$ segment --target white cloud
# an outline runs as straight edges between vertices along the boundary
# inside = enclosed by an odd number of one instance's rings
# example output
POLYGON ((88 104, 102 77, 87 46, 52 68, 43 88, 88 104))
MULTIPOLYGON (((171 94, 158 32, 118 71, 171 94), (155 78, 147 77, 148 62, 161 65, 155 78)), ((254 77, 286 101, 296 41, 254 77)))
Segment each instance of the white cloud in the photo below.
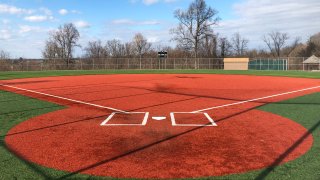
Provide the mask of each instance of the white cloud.
POLYGON ((5 4, 1 4, 0 2, 0 13, 5 14, 13 14, 11 15, 18 14, 31 14, 35 11, 34 10, 28 9, 18 8, 18 7, 5 4))
POLYGON ((141 2, 146 5, 151 5, 161 2, 168 3, 172 3, 177 1, 179 0, 129 0, 129 2, 135 4, 133 3, 141 2))
POLYGON ((2 19, 1 22, 2 24, 6 25, 10 23, 11 21, 8 19, 2 19))
POLYGON ((65 15, 69 13, 69 11, 65 9, 60 9, 59 12, 60 15, 65 15))
POLYGON ((42 22, 50 20, 51 20, 55 19, 51 16, 41 15, 31 15, 33 16, 28 16, 24 17, 24 20, 31 22, 42 22))
POLYGON ((300 35, 305 40, 309 36, 320 31, 320 22, 319 18, 320 0, 306 0, 302 1, 288 0, 266 0, 262 1, 250 0, 245 0, 240 3, 235 4, 233 7, 235 14, 238 18, 226 20, 222 21, 217 29, 220 34, 230 37, 234 33, 238 32, 250 40, 251 47, 264 46, 264 45, 261 39, 263 35, 268 33, 274 30, 288 33, 293 38, 300 35))
POLYGON ((150 43, 156 43, 160 41, 160 40, 158 36, 149 36, 151 37, 147 37, 147 41, 150 43))
POLYGON ((114 20, 113 19, 112 24, 117 25, 128 25, 132 26, 147 25, 159 25, 160 23, 159 21, 155 20, 140 21, 136 21, 129 19, 116 19, 118 20, 114 20))
POLYGON ((151 5, 159 2, 159 0, 143 0, 143 3, 147 5, 151 5))
POLYGON ((66 15, 71 13, 74 14, 81 14, 81 12, 77 10, 69 10, 65 9, 61 9, 57 12, 61 15, 66 15))
POLYGON ((22 34, 32 32, 45 32, 49 30, 47 30, 37 26, 21 25, 19 27, 19 34, 22 34))
POLYGON ((11 38, 12 36, 11 32, 7 29, 1 29, 0 32, 0 39, 3 40, 7 40, 11 38))
POLYGON ((81 12, 77 10, 71 10, 71 13, 76 14, 81 14, 81 12))
POLYGON ((50 9, 43 7, 38 9, 40 10, 39 11, 44 13, 45 15, 50 16, 52 15, 52 11, 50 9))
POLYGON ((81 28, 89 28, 91 26, 88 22, 80 20, 79 21, 75 21, 74 24, 76 27, 81 28))

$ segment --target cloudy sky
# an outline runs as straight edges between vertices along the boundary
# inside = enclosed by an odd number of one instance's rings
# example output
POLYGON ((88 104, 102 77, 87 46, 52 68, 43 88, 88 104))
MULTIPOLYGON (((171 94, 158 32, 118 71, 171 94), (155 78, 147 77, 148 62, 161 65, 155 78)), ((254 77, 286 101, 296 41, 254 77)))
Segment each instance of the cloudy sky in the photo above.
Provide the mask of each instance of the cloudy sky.
MULTIPOLYGON (((21 57, 28 58, 40 58, 44 43, 48 37, 48 33, 52 31, 62 24, 70 22, 74 23, 78 28, 81 35, 80 44, 84 47, 89 40, 99 40, 106 41, 110 39, 118 39, 126 42, 131 40, 135 33, 140 32, 144 34, 150 42, 162 45, 174 45, 170 41, 171 37, 169 30, 177 25, 177 21, 173 16, 173 12, 177 9, 186 9, 192 0, 89 0, 30 0, 26 1, 20 0, 0 0, 0 49, 10 52, 13 58, 21 57)), ((215 27, 215 31, 224 36, 230 36, 238 31, 250 41, 250 48, 266 48, 261 40, 263 35, 273 30, 287 32, 293 38, 299 36, 304 41, 311 35, 320 31, 320 0, 314 0, 212 0, 206 0, 207 4, 217 10, 221 19, 219 25, 215 27)), ((81 50, 77 49, 77 55, 81 55, 81 50)))

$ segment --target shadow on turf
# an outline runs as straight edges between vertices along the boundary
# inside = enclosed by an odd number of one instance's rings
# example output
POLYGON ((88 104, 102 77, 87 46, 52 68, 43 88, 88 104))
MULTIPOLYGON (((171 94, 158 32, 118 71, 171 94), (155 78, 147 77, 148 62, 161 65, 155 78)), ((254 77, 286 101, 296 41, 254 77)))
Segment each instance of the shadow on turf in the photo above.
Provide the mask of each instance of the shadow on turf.
MULTIPOLYGON (((54 125, 50 126, 43 127, 41 128, 31 129, 29 130, 16 133, 8 134, 4 136, 0 136, 1 137, 16 135, 31 132, 46 129, 56 127, 62 126, 75 123, 91 120, 93 120, 97 118, 104 118, 108 115, 112 113, 112 111, 109 111, 108 113, 101 116, 97 116, 83 119, 75 121, 64 123, 54 125)), ((184 100, 180 100, 168 103, 165 103, 152 106, 147 106, 150 107, 154 107, 163 105, 173 103, 181 102, 186 101, 191 99, 186 99, 184 100)), ((23 111, 17 111, 20 112, 27 112, 27 111, 43 109, 56 107, 58 106, 49 106, 51 107, 41 108, 31 109, 23 111)), ((14 113, 18 113, 16 112, 12 112, 8 113, 0 114, 0 115, 4 115, 14 113)), ((190 98, 193 99, 195 98, 190 98)), ((74 104, 76 104, 75 102, 74 104)), ((104 111, 106 111, 105 109, 104 111)))
MULTIPOLYGON (((90 169, 97 167, 101 165, 118 159, 127 156, 131 154, 145 149, 169 140, 179 137, 183 135, 197 130, 204 127, 197 127, 181 133, 177 134, 155 142, 146 145, 132 150, 120 155, 110 158, 104 160, 78 170, 60 177, 59 179, 63 179, 71 177, 77 174, 90 169)), ((308 137, 320 124, 320 121, 304 135, 291 147, 272 163, 271 167, 266 169, 262 173, 257 176, 257 179, 263 179, 268 176, 269 173, 273 170, 275 166, 279 165, 282 161, 287 156, 304 141, 304 139, 308 137)), ((80 122, 84 121, 93 120, 100 117, 105 117, 103 116, 97 116, 99 117, 94 117, 83 119, 76 121, 65 123, 55 125, 41 128, 28 130, 28 131, 11 134, 5 136, 10 136, 18 134, 26 133, 43 129, 66 125, 80 122)), ((252 110, 265 105, 266 104, 262 104, 264 105, 257 106, 231 115, 222 119, 215 120, 216 122, 220 122, 252 110)), ((189 99, 182 100, 160 104, 152 106, 152 107, 184 101, 191 100, 191 99, 202 98, 201 97, 196 97, 189 99)), ((32 168, 37 168, 33 164, 26 162, 26 164, 32 168)), ((10 151, 16 154, 19 158, 23 159, 23 156, 16 153, 18 152, 10 151)), ((305 103, 278 103, 276 104, 303 104, 305 103)), ((50 179, 40 170, 40 171, 40 175, 50 179)), ((261 103, 271 103, 269 102, 259 102, 261 103)), ((70 103, 70 105, 76 104, 78 103, 70 103)), ((35 169, 38 173, 39 169, 35 169)), ((147 106, 142 108, 148 108, 147 106)), ((307 105, 311 103, 306 103, 307 105)), ((3 138, 4 136, 0 136, 3 138)), ((30 110, 25 111, 31 111, 30 110)))
MULTIPOLYGON (((64 179, 69 178, 75 175, 80 173, 91 169, 107 163, 129 155, 143 150, 151 147, 158 144, 162 143, 189 133, 203 128, 205 127, 197 127, 186 131, 166 138, 146 145, 114 157, 110 158, 104 160, 88 166, 68 174, 61 177, 57 179, 64 179)), ((280 164, 284 158, 288 156, 295 149, 309 136, 310 136, 315 129, 320 125, 320 120, 316 125, 309 129, 307 133, 305 134, 294 143, 290 148, 277 158, 271 166, 276 166, 280 164)), ((236 113, 227 117, 225 117, 222 119, 217 120, 216 122, 220 122, 235 116, 245 113, 254 109, 258 108, 259 107, 254 107, 241 112, 236 113)), ((267 168, 267 169, 262 172, 262 173, 258 175, 256 179, 263 179, 268 176, 269 173, 272 172, 273 168, 267 168)), ((265 105, 260 105, 263 106, 265 105)), ((208 125, 210 124, 209 122, 208 125)))
POLYGON ((7 85, 21 85, 25 84, 40 83, 55 82, 58 80, 38 80, 36 81, 26 81, 16 82, 12 82, 4 83, 7 85))
POLYGON ((8 147, 7 146, 4 141, 5 140, 0 139, 0 146, 1 146, 7 151, 11 153, 12 153, 19 158, 20 162, 24 163, 27 166, 31 169, 43 179, 53 179, 49 176, 34 164, 30 162, 29 162, 23 158, 23 155, 22 155, 16 151, 13 150, 8 147))
MULTIPOLYGON (((91 165, 80 169, 76 171, 65 175, 58 178, 59 179, 63 179, 68 178, 87 170, 97 167, 101 165, 118 159, 129 155, 134 153, 148 148, 161 143, 181 136, 194 131, 204 128, 205 127, 197 127, 186 131, 166 138, 146 145, 125 153, 114 157, 110 158, 104 160, 91 165)), ((262 173, 258 175, 256 179, 263 179, 268 176, 269 173, 273 170, 275 166, 279 165, 285 157, 286 157, 296 148, 309 136, 310 136, 313 131, 320 126, 320 121, 315 125, 305 134, 293 145, 291 147, 272 163, 271 167, 266 169, 262 173)), ((23 133, 26 133, 43 129, 66 125, 80 122, 85 121, 95 120, 97 118, 104 117, 104 114, 103 116, 99 116, 95 117, 87 118, 76 121, 65 123, 55 125, 31 130, 7 135, 6 136, 10 136, 23 133)), ((24 161, 26 165, 31 166, 29 167, 33 169, 42 176, 48 179, 52 178, 47 175, 43 172, 37 167, 33 164, 26 161, 24 161)), ((217 121, 215 122, 220 122, 252 110, 257 108, 259 107, 254 107, 231 115, 222 119, 215 120, 217 121)), ((11 152, 17 155, 19 158, 24 159, 23 156, 5 146, 4 147, 6 148, 11 152)), ((5 136, 1 136, 2 138, 5 137, 5 136)), ((265 105, 260 105, 263 106, 265 105)))
MULTIPOLYGON (((100 87, 106 85, 106 86, 116 84, 130 83, 139 82, 146 82, 158 80, 162 80, 175 79, 173 78, 161 78, 157 79, 150 79, 146 80, 128 81, 115 82, 107 83, 95 83, 83 85, 79 85, 65 86, 61 87, 61 86, 46 88, 37 88, 33 89, 34 91, 41 90, 55 90, 70 89, 74 89, 86 87, 92 87, 96 86, 100 87)), ((12 83, 8 82, 10 83, 6 83, 4 84, 11 85, 15 85, 15 84, 13 81, 12 83)), ((41 81, 35 81, 35 83, 40 83, 41 81)), ((17 84, 24 84, 22 83, 15 83, 17 84)), ((47 81, 42 81, 44 82, 46 82, 47 81)), ((48 82, 50 82, 49 80, 48 82)), ((25 84, 27 84, 26 82, 25 84)))
MULTIPOLYGON (((93 103, 106 100, 111 100, 125 98, 139 96, 141 96, 156 93, 164 93, 176 95, 180 95, 194 97, 192 98, 177 101, 173 101, 161 104, 157 104, 152 106, 141 107, 136 109, 131 109, 127 111, 134 111, 146 108, 155 107, 180 102, 202 98, 215 99, 233 101, 243 101, 244 99, 227 98, 214 96, 199 95, 187 93, 177 92, 172 92, 167 89, 164 90, 163 88, 156 89, 142 88, 126 86, 121 86, 119 87, 128 88, 138 89, 150 91, 152 92, 146 93, 136 94, 132 95, 109 98, 95 100, 87 101, 85 102, 92 103, 93 103)), ((310 102, 302 103, 289 103, 277 102, 258 100, 260 101, 253 101, 256 103, 261 103, 266 104, 270 103, 285 104, 296 104, 303 105, 301 104, 308 105, 320 105, 320 103, 308 103, 310 102)), ((68 103, 63 103, 63 105, 68 106, 70 106, 80 104, 78 103, 70 102, 68 103)), ((13 113, 30 111, 33 110, 37 110, 35 109, 31 109, 29 110, 21 111, 5 113, 1 114, 0 115, 9 114, 13 113)), ((47 96, 37 94, 32 96, 32 98, 37 98, 42 99, 40 98, 45 97, 47 96)), ((83 94, 85 93, 73 93, 74 95, 83 94)), ((13 102, 11 101, 0 101, 0 103, 3 102, 13 102)), ((14 102, 18 102, 20 100, 13 100, 14 102)), ((8 91, 4 91, 2 92, 6 92, 8 91)), ((19 92, 20 90, 16 91, 19 92)), ((1 89, 0 92, 1 94, 1 89)), ((25 91, 20 91, 23 92, 25 91)), ((101 91, 96 91, 99 92, 101 91)), ((68 94, 63 94, 66 95, 68 94)))
POLYGON ((291 153, 307 138, 319 127, 320 127, 320 121, 319 121, 313 126, 290 147, 274 161, 271 165, 260 173, 255 179, 258 180, 264 179, 274 170, 276 166, 280 165, 283 160, 291 153))
MULTIPOLYGON (((101 165, 118 159, 127 156, 131 154, 145 149, 161 143, 181 136, 183 135, 197 130, 202 128, 204 127, 197 127, 181 133, 171 136, 155 142, 146 145, 133 150, 123 154, 101 161, 86 167, 80 169, 74 172, 65 175, 57 178, 60 179, 64 179, 69 178, 82 172, 96 167, 101 165)), ((4 136, 0 136, 2 138, 6 137, 7 136, 12 136, 25 133, 46 129, 60 126, 64 126, 70 124, 86 121, 89 121, 97 119, 95 118, 105 117, 105 115, 101 116, 99 116, 87 118, 71 122, 58 124, 56 125, 48 126, 41 128, 33 129, 26 131, 10 134, 8 134, 4 136)), ((28 161, 24 160, 25 158, 17 152, 11 149, 4 145, 5 148, 10 152, 11 152, 16 155, 27 165, 37 173, 46 179, 56 179, 54 178, 49 176, 36 166, 28 161)), ((258 107, 256 107, 240 112, 237 113, 216 121, 217 122, 225 120, 231 117, 233 117, 257 108, 258 107)))
MULTIPOLYGON (((158 104, 150 106, 142 107, 136 109, 132 109, 128 111, 135 111, 141 109, 155 107, 159 106, 166 105, 174 103, 182 102, 190 100, 197 99, 197 97, 193 97, 193 98, 184 99, 182 100, 172 101, 165 103, 158 104)), ((59 106, 57 105, 55 106, 50 106, 46 107, 38 108, 29 109, 21 111, 16 111, 4 113, 1 113, 0 115, 6 115, 16 113, 21 113, 36 110, 48 109, 59 106)), ((86 106, 88 105, 85 105, 74 102, 70 103, 64 103, 65 106, 77 105, 86 106)), ((125 97, 129 97, 136 96, 138 95, 133 95, 129 96, 123 96, 125 97)), ((140 95, 144 95, 149 94, 151 93, 147 93, 143 94, 138 94, 140 95)), ((117 99, 122 97, 117 97, 119 98, 108 98, 111 99, 117 99)), ((94 102, 96 101, 87 101, 91 103, 94 102)), ((97 101, 105 100, 107 99, 101 99, 97 101)), ((103 109, 103 111, 106 111, 106 109, 103 109)))

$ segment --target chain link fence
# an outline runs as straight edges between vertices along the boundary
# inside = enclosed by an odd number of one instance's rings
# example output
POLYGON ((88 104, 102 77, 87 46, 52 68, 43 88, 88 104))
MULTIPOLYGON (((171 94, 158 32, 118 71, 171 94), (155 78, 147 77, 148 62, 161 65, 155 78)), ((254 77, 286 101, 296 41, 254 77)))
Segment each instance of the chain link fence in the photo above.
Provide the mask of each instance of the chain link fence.
MULTIPOLYGON (((0 60, 0 71, 36 71, 59 70, 108 70, 133 69, 151 69, 149 70, 155 69, 159 70, 174 69, 224 69, 223 58, 75 58, 77 59, 72 59, 68 66, 65 59, 14 59, 0 60)), ((249 66, 249 70, 315 70, 320 70, 320 64, 306 64, 302 63, 308 58, 302 57, 286 57, 284 58, 250 58, 249 66)))

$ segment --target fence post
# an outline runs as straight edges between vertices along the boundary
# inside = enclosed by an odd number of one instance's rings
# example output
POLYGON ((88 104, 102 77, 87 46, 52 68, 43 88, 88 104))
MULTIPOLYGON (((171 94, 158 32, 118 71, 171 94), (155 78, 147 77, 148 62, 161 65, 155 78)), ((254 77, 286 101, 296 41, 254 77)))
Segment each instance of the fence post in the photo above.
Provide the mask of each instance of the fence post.
POLYGON ((128 69, 130 69, 130 62, 129 58, 127 58, 128 62, 128 69))
POLYGON ((197 67, 197 58, 195 58, 195 70, 197 67))
POLYGON ((55 58, 53 59, 54 65, 54 70, 57 70, 56 66, 56 62, 55 58))
POLYGON ((11 63, 11 68, 13 72, 14 70, 14 60, 12 58, 11 63))
POLYGON ((142 67, 141 56, 139 59, 139 68, 141 71, 142 67))
POLYGON ((261 70, 261 57, 259 60, 259 70, 261 70))
POLYGON ((173 58, 173 69, 175 69, 175 58, 173 58))
POLYGON ((120 59, 116 58, 116 69, 119 69, 119 60, 120 59))
POLYGON ((165 69, 167 69, 167 62, 166 64, 167 59, 165 57, 165 69))
POLYGON ((82 63, 83 63, 82 60, 84 59, 80 58, 79 61, 80 59, 80 70, 83 70, 82 63))

